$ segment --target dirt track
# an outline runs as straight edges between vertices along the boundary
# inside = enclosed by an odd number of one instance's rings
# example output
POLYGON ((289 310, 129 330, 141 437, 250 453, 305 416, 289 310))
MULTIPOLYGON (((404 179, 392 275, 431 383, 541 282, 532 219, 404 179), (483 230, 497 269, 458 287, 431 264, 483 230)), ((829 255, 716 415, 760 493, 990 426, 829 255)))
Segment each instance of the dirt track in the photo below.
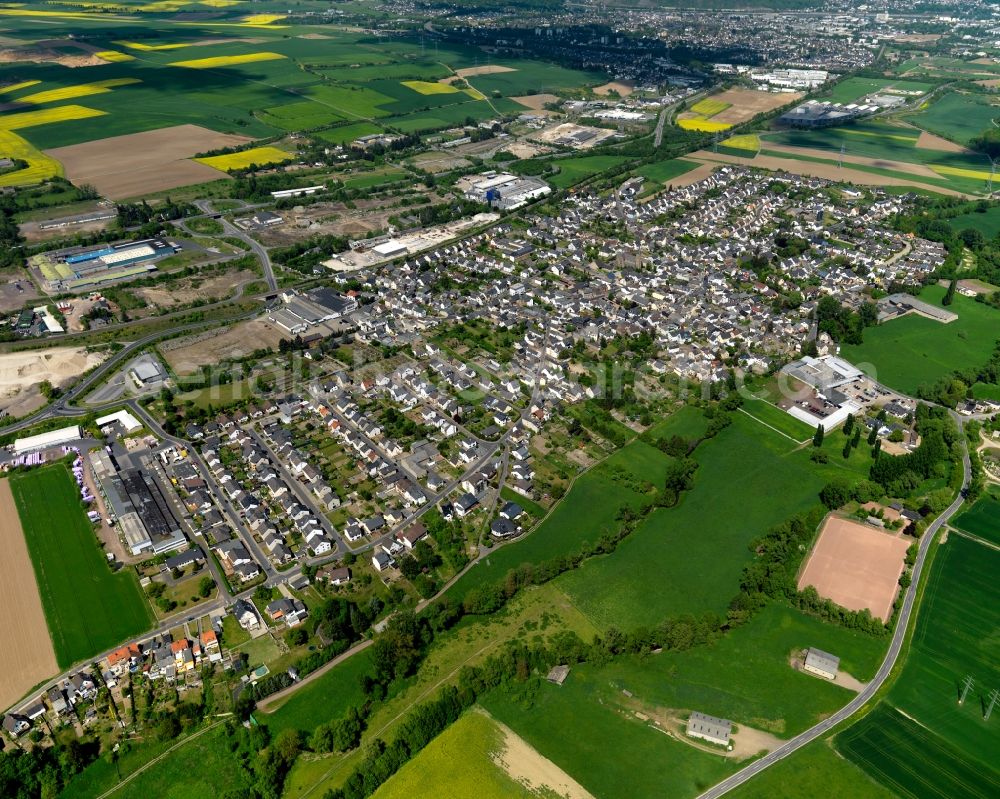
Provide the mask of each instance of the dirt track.
POLYGON ((904 558, 910 542, 901 536, 846 519, 832 516, 826 522, 798 580, 799 591, 812 584, 821 597, 827 598, 847 609, 858 611, 867 608, 875 618, 887 621, 899 588, 898 581, 904 566, 904 558))
POLYGON ((51 149, 45 152, 63 163, 68 178, 76 184, 87 183, 95 186, 102 195, 112 199, 122 199, 192 184, 227 178, 225 174, 205 165, 187 159, 198 153, 241 144, 251 141, 246 137, 220 133, 195 125, 185 124, 142 133, 117 136, 65 147, 51 149))
POLYGON ((930 133, 926 131, 921 131, 916 143, 916 147, 922 149, 944 152, 963 153, 969 153, 970 151, 961 145, 930 133))
POLYGON ((727 163, 820 178, 833 181, 875 186, 905 186, 923 188, 944 195, 960 197, 971 197, 961 192, 923 183, 916 179, 911 180, 850 169, 849 167, 839 168, 834 164, 823 164, 773 156, 758 155, 752 159, 707 151, 698 151, 684 157, 704 162, 727 163))
POLYGON ((8 708, 34 686, 58 672, 58 667, 45 619, 31 561, 8 480, 3 478, 0 482, 0 545, 4 554, 0 562, 0 653, 0 707, 8 708))

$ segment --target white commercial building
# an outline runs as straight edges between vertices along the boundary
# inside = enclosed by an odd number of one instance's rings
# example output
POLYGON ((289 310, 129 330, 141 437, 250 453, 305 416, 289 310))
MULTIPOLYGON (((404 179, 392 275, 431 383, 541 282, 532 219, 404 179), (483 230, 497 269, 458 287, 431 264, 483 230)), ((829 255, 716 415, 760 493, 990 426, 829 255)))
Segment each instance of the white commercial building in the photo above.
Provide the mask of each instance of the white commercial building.
POLYGON ((13 445, 13 453, 17 455, 38 451, 77 440, 82 437, 81 429, 77 424, 67 427, 16 440, 13 445))
POLYGON ((129 433, 142 428, 142 423, 137 419, 127 410, 123 410, 99 418, 95 420, 96 425, 101 428, 111 424, 118 423, 129 433))

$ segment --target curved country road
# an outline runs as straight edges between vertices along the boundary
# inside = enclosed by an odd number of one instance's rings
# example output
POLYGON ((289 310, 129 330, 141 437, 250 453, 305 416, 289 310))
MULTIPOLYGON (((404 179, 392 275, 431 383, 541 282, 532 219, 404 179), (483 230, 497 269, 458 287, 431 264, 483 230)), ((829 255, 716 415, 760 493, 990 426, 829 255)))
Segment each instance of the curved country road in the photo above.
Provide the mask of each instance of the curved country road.
POLYGON ((822 736, 834 727, 858 712, 879 690, 887 680, 902 650, 911 616, 913 612, 922 569, 931 543, 940 529, 958 510, 964 502, 964 491, 968 488, 971 477, 971 467, 966 440, 963 434, 963 487, 954 501, 928 528, 920 539, 917 557, 913 569, 911 582, 906 592, 889 649, 874 679, 848 704, 832 715, 701 794, 697 799, 716 799, 746 782, 767 768, 779 762, 807 744, 822 736))

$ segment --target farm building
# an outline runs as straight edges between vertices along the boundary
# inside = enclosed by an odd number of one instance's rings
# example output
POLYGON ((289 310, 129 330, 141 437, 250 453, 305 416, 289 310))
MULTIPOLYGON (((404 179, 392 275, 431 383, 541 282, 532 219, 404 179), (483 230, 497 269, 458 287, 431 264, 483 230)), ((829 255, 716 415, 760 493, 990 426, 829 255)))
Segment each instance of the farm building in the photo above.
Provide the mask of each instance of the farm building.
POLYGON ((81 438, 81 430, 78 424, 28 437, 14 440, 13 453, 17 455, 38 451, 70 442, 81 438))
POLYGON ((686 732, 689 736, 702 739, 718 745, 728 746, 732 727, 732 721, 712 716, 695 711, 688 717, 686 732))
POLYGON ((807 651, 804 663, 804 670, 811 673, 829 680, 835 680, 838 672, 839 664, 839 657, 815 648, 810 648, 807 651))

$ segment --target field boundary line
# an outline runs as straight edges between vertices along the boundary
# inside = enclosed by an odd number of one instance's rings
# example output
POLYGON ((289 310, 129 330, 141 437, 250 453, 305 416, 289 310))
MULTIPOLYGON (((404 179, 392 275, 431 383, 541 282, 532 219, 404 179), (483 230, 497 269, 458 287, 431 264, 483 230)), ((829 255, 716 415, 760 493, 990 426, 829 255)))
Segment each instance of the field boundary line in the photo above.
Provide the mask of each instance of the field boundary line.
POLYGON ((762 425, 781 435, 796 444, 801 445, 806 443, 810 440, 808 438, 801 441, 795 439, 791 436, 750 413, 750 412, 741 407, 740 406, 739 410, 762 425))
POLYGON ((954 533, 969 540, 997 551, 1000 551, 1000 545, 994 543, 956 527, 949 526, 948 528, 949 534, 954 533))
POLYGON ((215 728, 225 722, 220 720, 194 733, 190 736, 172 746, 155 758, 142 766, 124 778, 112 788, 97 796, 96 799, 105 799, 116 792, 135 778, 178 749, 215 728))

